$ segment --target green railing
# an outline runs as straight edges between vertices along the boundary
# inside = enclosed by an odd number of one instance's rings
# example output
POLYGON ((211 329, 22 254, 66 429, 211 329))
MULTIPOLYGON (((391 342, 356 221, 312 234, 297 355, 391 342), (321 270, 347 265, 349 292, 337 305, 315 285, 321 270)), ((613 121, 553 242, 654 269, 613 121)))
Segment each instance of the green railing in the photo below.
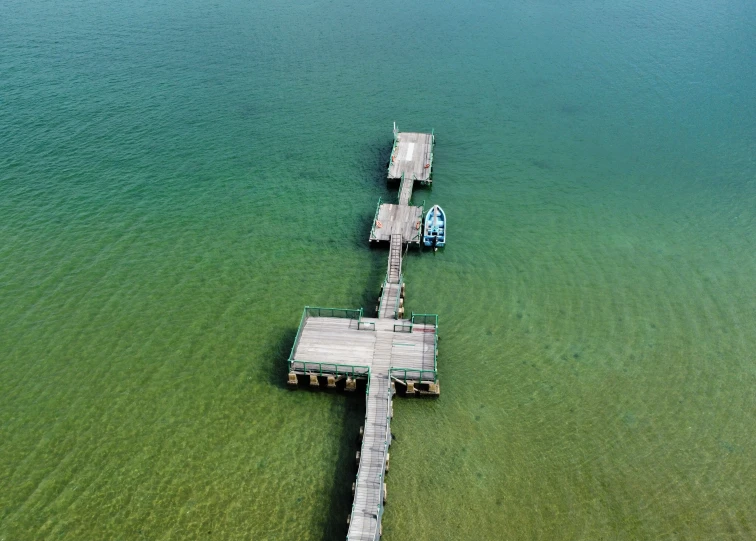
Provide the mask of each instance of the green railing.
POLYGON ((438 314, 426 314, 416 313, 412 312, 411 317, 412 323, 415 324, 434 325, 437 330, 438 324, 438 314))
POLYGON ((434 129, 431 129, 431 147, 429 155, 428 163, 429 167, 429 174, 428 181, 425 183, 429 183, 431 179, 432 173, 433 155, 434 157, 433 151, 435 143, 435 140, 434 129))
POLYGON ((411 333, 413 327, 412 323, 407 324, 403 323, 399 324, 394 324, 393 329, 394 332, 407 332, 411 333))
POLYGON ((305 307, 305 310, 307 317, 330 317, 352 319, 360 319, 362 315, 362 309, 349 309, 333 308, 311 307, 305 307))
POLYGON ((382 203, 382 199, 383 198, 379 197, 374 217, 372 224, 370 237, 372 238, 376 238, 375 235, 375 231, 381 204, 382 203))
POLYGON ((368 322, 362 321, 363 315, 363 310, 361 307, 360 312, 360 317, 358 321, 358 330, 371 330, 375 331, 375 322, 368 322), (372 329, 371 328, 372 325, 372 329))
POLYGON ((327 375, 344 375, 352 377, 369 377, 370 367, 363 365, 356 365, 336 363, 326 363, 289 359, 289 371, 292 371, 292 367, 309 374, 315 373, 320 376, 327 375), (294 365, 302 365, 300 366, 292 366, 294 365))
POLYGON ((387 272, 383 283, 381 287, 381 295, 379 300, 378 313, 378 317, 380 317, 381 306, 382 306, 385 301, 385 296, 388 283, 388 274, 387 272))
MULTIPOLYGON (((423 200, 420 206, 420 226, 417 230, 416 234, 411 240, 417 239, 419 243, 422 241, 422 237, 424 233, 424 219, 425 215, 424 206, 427 201, 423 200)), ((411 201, 409 206, 414 206, 411 201)))
POLYGON ((434 370, 395 368, 391 368, 389 372, 391 377, 405 382, 409 379, 420 381, 431 381, 436 384, 437 378, 437 372, 434 370), (407 377, 409 373, 410 377, 407 377))
POLYGON ((398 314, 399 307, 401 296, 401 289, 403 282, 403 274, 400 274, 398 286, 398 292, 395 304, 394 313, 394 319, 399 319, 398 314))
POLYGON ((308 307, 306 306, 303 310, 302 316, 301 318, 299 327, 290 354, 288 361, 289 361, 289 371, 291 371, 291 361, 294 355, 297 346, 300 339, 303 328, 306 320, 308 307))
POLYGON ((398 142, 398 138, 397 134, 394 134, 394 139, 387 169, 387 174, 391 174, 390 173, 392 162, 393 164, 392 159, 394 156, 398 142))

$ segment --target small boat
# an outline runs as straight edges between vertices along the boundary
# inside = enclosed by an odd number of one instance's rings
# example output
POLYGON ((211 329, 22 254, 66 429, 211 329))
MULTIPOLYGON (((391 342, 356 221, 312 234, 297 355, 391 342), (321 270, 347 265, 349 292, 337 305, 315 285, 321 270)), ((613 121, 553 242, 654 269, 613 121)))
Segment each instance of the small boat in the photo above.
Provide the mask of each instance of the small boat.
POLYGON ((440 206, 435 205, 427 212, 425 223, 423 241, 425 246, 434 247, 443 247, 445 243, 446 220, 444 211, 440 206))

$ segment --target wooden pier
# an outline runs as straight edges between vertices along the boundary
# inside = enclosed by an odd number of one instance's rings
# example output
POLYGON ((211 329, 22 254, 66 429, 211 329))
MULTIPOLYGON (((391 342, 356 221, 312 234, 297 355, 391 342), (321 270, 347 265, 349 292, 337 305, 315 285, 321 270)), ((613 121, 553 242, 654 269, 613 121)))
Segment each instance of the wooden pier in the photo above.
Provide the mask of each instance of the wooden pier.
POLYGON ((376 317, 365 317, 363 309, 348 309, 305 307, 288 362, 288 383, 293 386, 303 383, 316 387, 342 388, 347 391, 357 390, 357 380, 366 380, 366 415, 360 450, 356 454, 358 468, 352 510, 348 518, 348 540, 378 541, 382 533, 381 523, 387 496, 386 474, 389 470, 390 422, 393 415, 392 401, 398 384, 404 388, 407 396, 424 394, 438 396, 440 392, 437 369, 438 316, 434 314, 411 314, 409 318, 404 318, 405 285, 402 274, 402 250, 404 245, 420 242, 423 208, 409 205, 414 181, 429 182, 434 134, 398 133, 394 125, 394 145, 389 170, 389 179, 400 178, 399 203, 395 205, 381 205, 380 199, 369 241, 389 241, 389 249, 386 277, 382 286, 376 317))

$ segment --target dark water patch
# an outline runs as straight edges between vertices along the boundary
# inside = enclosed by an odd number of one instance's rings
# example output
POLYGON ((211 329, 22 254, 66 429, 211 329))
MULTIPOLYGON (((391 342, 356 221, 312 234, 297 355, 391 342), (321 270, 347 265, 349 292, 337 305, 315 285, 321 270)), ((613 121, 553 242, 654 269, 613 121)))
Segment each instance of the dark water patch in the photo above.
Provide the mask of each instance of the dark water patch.
POLYGON ((587 109, 582 105, 575 103, 564 103, 559 105, 557 109, 560 114, 567 116, 573 116, 585 113, 587 109))

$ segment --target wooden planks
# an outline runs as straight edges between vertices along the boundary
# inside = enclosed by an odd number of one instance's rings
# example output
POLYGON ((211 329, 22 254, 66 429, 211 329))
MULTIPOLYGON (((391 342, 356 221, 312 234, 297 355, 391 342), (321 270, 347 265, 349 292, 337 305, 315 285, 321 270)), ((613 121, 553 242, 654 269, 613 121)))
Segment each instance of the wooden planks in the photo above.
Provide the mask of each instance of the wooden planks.
POLYGON ((397 139, 393 149, 388 172, 388 179, 400 179, 404 173, 406 180, 415 180, 423 182, 430 182, 434 138, 433 134, 409 132, 401 132, 396 135, 397 139))
POLYGON ((362 365, 371 366, 375 341, 375 333, 357 329, 356 321, 342 318, 318 317, 308 317, 303 327, 293 353, 293 360, 320 363, 356 365, 362 365))
POLYGON ((399 205, 409 205, 414 185, 414 180, 410 178, 409 179, 405 177, 402 180, 399 191, 399 205))

